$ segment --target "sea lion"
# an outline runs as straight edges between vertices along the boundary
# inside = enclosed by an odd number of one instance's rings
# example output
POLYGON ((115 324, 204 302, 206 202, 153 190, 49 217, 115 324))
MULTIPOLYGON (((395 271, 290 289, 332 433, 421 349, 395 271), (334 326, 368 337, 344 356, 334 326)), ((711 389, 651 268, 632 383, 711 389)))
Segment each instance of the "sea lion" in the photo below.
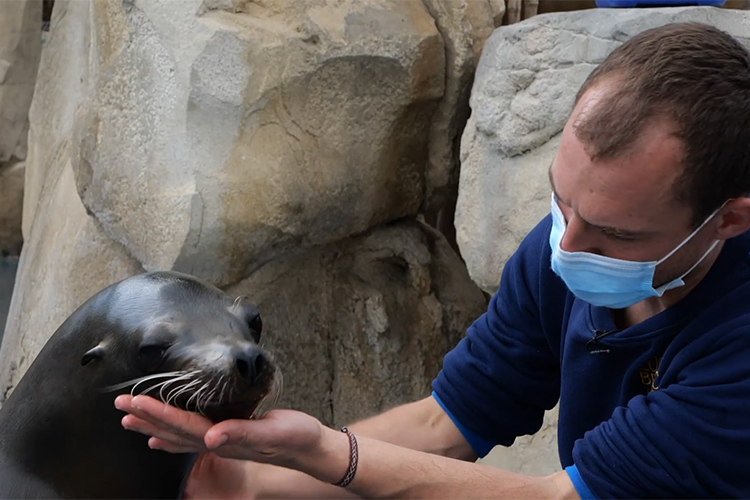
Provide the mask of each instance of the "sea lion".
POLYGON ((259 346, 262 324, 259 312, 243 297, 232 299, 218 289, 194 277, 176 272, 149 272, 126 279, 99 291, 66 319, 45 345, 0 410, 0 498, 179 498, 195 457, 191 454, 173 454, 148 448, 148 437, 122 428, 123 413, 114 408, 114 399, 121 393, 146 393, 181 408, 199 412, 216 422, 230 418, 251 418, 274 405, 281 389, 281 374, 267 353, 259 346))

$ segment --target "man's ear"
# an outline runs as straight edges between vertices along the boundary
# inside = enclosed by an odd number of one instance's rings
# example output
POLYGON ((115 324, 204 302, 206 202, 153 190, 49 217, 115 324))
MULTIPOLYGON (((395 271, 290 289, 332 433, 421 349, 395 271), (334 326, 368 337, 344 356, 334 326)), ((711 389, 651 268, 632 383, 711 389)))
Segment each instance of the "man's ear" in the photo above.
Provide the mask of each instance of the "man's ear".
POLYGON ((750 229, 750 197, 740 197, 728 201, 718 215, 721 221, 719 225, 716 229, 718 239, 728 239, 739 235, 750 229))

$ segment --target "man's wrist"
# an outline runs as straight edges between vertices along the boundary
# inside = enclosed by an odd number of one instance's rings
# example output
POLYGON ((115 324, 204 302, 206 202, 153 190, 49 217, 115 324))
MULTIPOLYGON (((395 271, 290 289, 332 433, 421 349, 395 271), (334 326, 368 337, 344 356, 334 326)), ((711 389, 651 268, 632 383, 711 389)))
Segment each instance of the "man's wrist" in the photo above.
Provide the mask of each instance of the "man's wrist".
POLYGON ((344 477, 348 470, 350 462, 350 443, 348 434, 323 426, 318 452, 310 454, 303 458, 305 463, 300 464, 299 470, 311 475, 322 481, 332 484, 336 484, 344 477))

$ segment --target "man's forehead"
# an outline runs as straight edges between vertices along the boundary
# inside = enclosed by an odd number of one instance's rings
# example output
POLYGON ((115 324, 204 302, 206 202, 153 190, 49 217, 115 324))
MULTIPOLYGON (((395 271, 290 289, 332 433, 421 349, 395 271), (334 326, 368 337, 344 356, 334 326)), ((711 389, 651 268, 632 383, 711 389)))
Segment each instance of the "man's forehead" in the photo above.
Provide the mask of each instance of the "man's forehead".
POLYGON ((675 212, 684 210, 689 214, 689 209, 676 201, 674 194, 674 184, 682 168, 681 162, 682 148, 681 141, 673 135, 668 128, 660 128, 656 122, 644 129, 643 138, 629 151, 613 159, 592 161, 583 144, 572 131, 569 123, 566 127, 557 154, 548 171, 551 186, 563 203, 574 208, 583 217, 594 226, 613 227, 625 232, 651 232, 657 218, 670 214, 679 220, 682 214, 675 212))
MULTIPOLYGON (((600 218, 603 212, 607 212, 607 207, 602 207, 605 209, 590 215, 578 213, 578 217, 588 225, 596 229, 626 237, 631 237, 635 238, 640 237, 650 236, 656 233, 654 229, 649 229, 644 226, 636 225, 631 221, 624 224, 618 220, 617 222, 611 221, 608 223, 598 223, 605 218, 600 218)), ((573 203, 565 198, 565 196, 560 194, 555 187, 551 165, 548 174, 551 187, 556 201, 568 207, 572 207, 573 203)))

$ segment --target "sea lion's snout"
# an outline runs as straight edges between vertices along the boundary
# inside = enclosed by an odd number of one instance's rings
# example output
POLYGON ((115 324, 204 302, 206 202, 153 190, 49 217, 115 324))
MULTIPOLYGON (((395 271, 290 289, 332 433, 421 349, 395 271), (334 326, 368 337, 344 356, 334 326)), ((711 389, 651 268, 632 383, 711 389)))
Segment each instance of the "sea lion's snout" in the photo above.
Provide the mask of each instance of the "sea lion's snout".
MULTIPOLYGON (((131 376, 124 381, 106 385, 99 390, 108 393, 128 389, 131 394, 146 394, 178 408, 199 413, 216 422, 228 419, 258 418, 275 406, 282 391, 282 374, 271 353, 259 346, 264 327, 259 309, 244 296, 233 298, 195 278, 163 273, 146 278, 152 287, 144 286, 143 278, 122 285, 117 295, 115 319, 129 327, 127 341, 114 344, 122 352, 129 352, 128 357, 109 355, 112 360, 128 360, 127 370, 131 376)), ((94 366, 91 361, 102 356, 101 350, 92 349, 80 360, 83 366, 94 366)), ((112 363, 113 369, 120 369, 124 363, 112 363)))
POLYGON ((248 386, 254 386, 262 376, 264 372, 269 365, 267 357, 259 347, 253 345, 243 349, 237 349, 234 353, 235 363, 235 368, 240 376, 248 386))

